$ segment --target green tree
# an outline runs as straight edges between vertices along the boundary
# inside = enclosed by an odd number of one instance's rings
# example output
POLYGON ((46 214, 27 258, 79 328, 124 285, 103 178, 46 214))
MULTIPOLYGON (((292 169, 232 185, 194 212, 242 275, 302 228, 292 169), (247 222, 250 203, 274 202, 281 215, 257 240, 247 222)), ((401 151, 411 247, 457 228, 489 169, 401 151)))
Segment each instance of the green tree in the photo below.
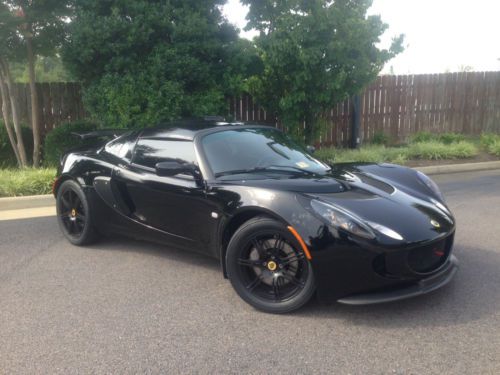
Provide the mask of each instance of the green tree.
POLYGON ((19 25, 18 19, 13 14, 10 8, 3 3, 0 3, 0 94, 2 101, 2 116, 7 135, 19 167, 27 167, 27 158, 26 151, 23 139, 21 125, 19 119, 18 105, 12 81, 9 62, 13 60, 15 61, 19 59, 19 52, 21 49, 21 41, 17 32, 19 25), (13 128, 11 125, 12 118, 13 128))
POLYGON ((293 134, 308 142, 313 141, 319 126, 322 114, 336 103, 358 92, 376 77, 386 62, 402 50, 403 35, 395 38, 389 49, 381 49, 377 46, 380 37, 387 27, 378 16, 367 16, 367 11, 371 4, 372 0, 290 0, 286 1, 264 0, 243 0, 242 2, 250 6, 247 29, 256 28, 260 33, 256 40, 264 66, 264 73, 253 78, 250 86, 251 91, 268 110, 275 113, 287 126, 293 130, 293 134))
MULTIPOLYGON (((36 60, 35 69, 36 82, 72 82, 76 80, 64 69, 61 57, 57 54, 53 56, 39 56, 36 60)), ((12 77, 15 82, 22 83, 29 83, 29 73, 27 65, 23 63, 13 63, 11 66, 12 77)))
POLYGON ((95 118, 108 126, 121 127, 146 126, 181 117, 226 113, 225 95, 236 92, 244 86, 248 76, 254 74, 259 61, 255 48, 250 42, 240 40, 235 29, 221 16, 220 7, 225 1, 220 0, 197 1, 193 0, 81 0, 76 6, 74 19, 70 26, 70 37, 63 49, 63 58, 68 69, 84 86, 84 98, 86 107, 95 118))
POLYGON ((32 127, 33 133, 33 166, 38 167, 39 165, 41 153, 41 127, 39 115, 39 110, 37 90, 35 84, 36 80, 35 67, 37 55, 48 56, 54 55, 64 38, 66 26, 73 9, 71 0, 3 0, 2 4, 14 13, 18 20, 17 34, 25 48, 30 90, 32 127))

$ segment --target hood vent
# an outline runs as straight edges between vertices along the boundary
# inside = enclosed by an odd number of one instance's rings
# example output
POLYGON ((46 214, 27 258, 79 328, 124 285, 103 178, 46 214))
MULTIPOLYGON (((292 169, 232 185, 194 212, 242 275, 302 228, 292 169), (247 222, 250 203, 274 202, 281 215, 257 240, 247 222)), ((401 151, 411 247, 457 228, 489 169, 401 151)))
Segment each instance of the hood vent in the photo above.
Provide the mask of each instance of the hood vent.
POLYGON ((395 190, 391 185, 369 176, 368 175, 359 173, 355 175, 364 183, 387 193, 388 194, 393 194, 395 190))

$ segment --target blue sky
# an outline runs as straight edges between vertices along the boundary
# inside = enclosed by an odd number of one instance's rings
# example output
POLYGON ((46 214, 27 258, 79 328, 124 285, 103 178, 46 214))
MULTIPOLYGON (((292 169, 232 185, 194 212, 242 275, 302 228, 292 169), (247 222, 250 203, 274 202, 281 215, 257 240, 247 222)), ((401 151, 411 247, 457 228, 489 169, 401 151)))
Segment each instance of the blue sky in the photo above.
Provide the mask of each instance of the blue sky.
MULTIPOLYGON (((386 65, 383 72, 388 72, 391 66, 396 74, 416 73, 435 73, 449 71, 458 71, 467 66, 477 71, 486 70, 500 70, 500 0, 374 0, 370 14, 380 14, 383 20, 389 24, 389 28, 383 37, 381 43, 382 47, 389 44, 392 36, 402 33, 406 36, 405 44, 406 50, 386 65)), ((224 12, 227 18, 238 27, 243 28, 246 23, 245 16, 248 10, 236 0, 229 0, 224 8, 224 12)), ((250 38, 256 33, 250 32, 242 32, 242 36, 250 38)))

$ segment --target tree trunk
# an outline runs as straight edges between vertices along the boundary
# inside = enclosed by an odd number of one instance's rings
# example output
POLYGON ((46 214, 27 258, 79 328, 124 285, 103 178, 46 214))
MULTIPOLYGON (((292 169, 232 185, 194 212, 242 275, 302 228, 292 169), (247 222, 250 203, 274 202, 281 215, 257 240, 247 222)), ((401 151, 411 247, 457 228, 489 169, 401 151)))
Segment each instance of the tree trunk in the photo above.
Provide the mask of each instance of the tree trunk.
POLYGON ((35 168, 39 167, 40 161, 41 146, 40 145, 41 141, 40 126, 39 116, 38 95, 36 88, 35 65, 35 57, 33 51, 32 42, 32 38, 26 38, 27 54, 28 59, 29 77, 29 81, 31 101, 31 107, 33 139, 33 165, 35 168))
POLYGON ((17 148, 15 136, 10 124, 9 99, 7 93, 7 89, 3 75, 0 71, 0 93, 2 101, 2 111, 4 123, 8 136, 10 142, 16 158, 17 164, 21 169, 22 165, 18 149, 17 148))
POLYGON ((19 121, 19 116, 16 98, 13 86, 9 67, 7 61, 0 58, 0 66, 5 82, 7 85, 7 96, 9 97, 11 106, 12 118, 15 132, 17 140, 17 148, 22 168, 27 167, 28 164, 27 159, 26 151, 24 146, 24 142, 22 136, 22 132, 21 125, 19 121))

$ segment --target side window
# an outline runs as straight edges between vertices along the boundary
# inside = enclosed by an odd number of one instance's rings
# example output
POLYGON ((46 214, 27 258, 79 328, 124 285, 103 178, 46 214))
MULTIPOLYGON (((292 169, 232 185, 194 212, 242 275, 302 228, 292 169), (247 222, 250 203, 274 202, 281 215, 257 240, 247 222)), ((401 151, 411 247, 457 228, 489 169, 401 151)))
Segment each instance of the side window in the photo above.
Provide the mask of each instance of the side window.
POLYGON ((193 142, 191 141, 157 139, 139 139, 136 146, 134 156, 133 163, 142 166, 154 169, 158 162, 169 161, 176 161, 197 164, 193 142))
POLYGON ((122 159, 129 161, 131 160, 133 150, 138 134, 137 130, 133 132, 130 132, 123 135, 110 142, 105 145, 105 151, 110 154, 122 159))

